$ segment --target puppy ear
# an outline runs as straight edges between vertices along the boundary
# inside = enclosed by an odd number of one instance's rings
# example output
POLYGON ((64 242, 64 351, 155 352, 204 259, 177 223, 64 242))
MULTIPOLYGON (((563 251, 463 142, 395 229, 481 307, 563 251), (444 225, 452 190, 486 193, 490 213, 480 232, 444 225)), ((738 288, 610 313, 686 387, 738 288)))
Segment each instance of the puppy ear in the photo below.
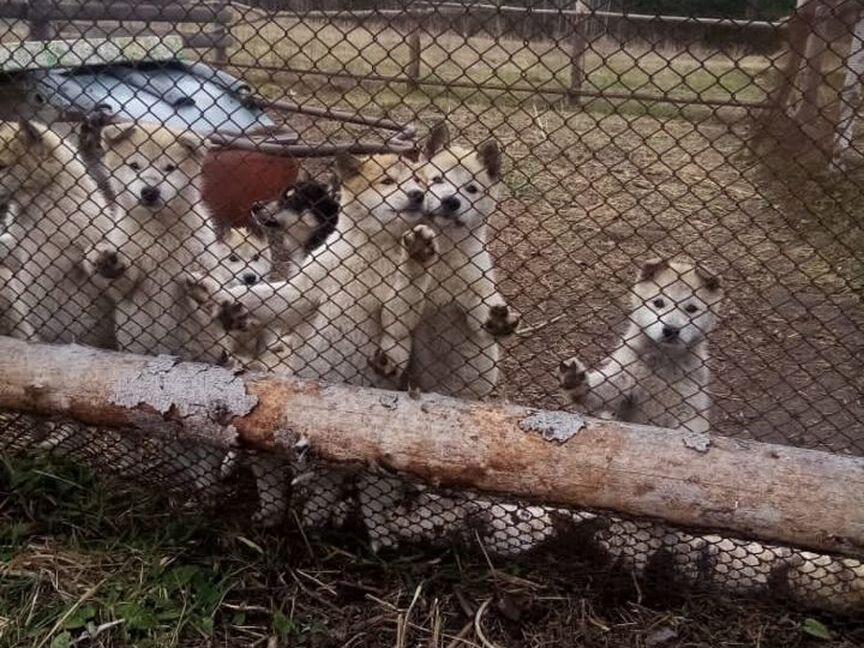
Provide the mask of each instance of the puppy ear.
POLYGON ((136 130, 136 125, 127 123, 112 123, 104 125, 101 129, 101 144, 103 149, 108 149, 132 137, 136 130))
POLYGON ((638 282, 648 281, 652 280, 659 272, 670 267, 667 259, 654 258, 647 261, 642 264, 638 277, 638 282))
POLYGON ((492 179, 497 180, 501 179, 502 164, 501 153, 497 143, 493 139, 482 144, 477 150, 477 156, 492 179))
POLYGON ((44 143, 43 138, 46 127, 22 118, 19 122, 19 137, 26 147, 31 148, 41 147, 44 143))
POLYGON ((341 182, 359 175, 362 164, 362 161, 350 153, 344 152, 340 152, 334 157, 335 169, 341 182))
POLYGON ((697 269, 696 273, 702 282, 703 286, 708 290, 712 292, 716 292, 720 290, 721 286, 721 282, 718 276, 707 272, 702 269, 697 269))
POLYGON ((207 154, 210 148, 208 140, 202 137, 193 131, 186 131, 177 136, 178 143, 195 159, 203 159, 207 154))
POLYGON ((436 124, 430 131, 423 145, 423 154, 427 159, 432 157, 448 145, 450 141, 450 134, 446 123, 442 121, 436 124))
POLYGON ((111 117, 106 111, 97 106, 97 108, 89 112, 81 123, 79 134, 79 146, 82 152, 94 154, 102 154, 102 132, 106 125, 110 123, 111 117))

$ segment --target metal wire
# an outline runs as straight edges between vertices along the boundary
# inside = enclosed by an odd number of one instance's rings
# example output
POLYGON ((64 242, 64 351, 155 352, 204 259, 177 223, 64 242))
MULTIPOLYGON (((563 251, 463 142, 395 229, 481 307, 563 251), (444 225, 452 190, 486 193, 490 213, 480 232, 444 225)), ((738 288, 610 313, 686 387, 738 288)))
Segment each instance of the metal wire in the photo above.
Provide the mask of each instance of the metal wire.
MULTIPOLYGON (((317 10, 286 0, 280 12, 231 3, 81 3, 55 0, 1 5, 0 176, 5 216, 0 220, 0 334, 50 342, 91 344, 125 352, 160 354, 382 388, 438 391, 465 398, 500 398, 637 422, 856 455, 864 455, 864 240, 859 126, 864 54, 864 16, 857 2, 811 0, 786 16, 651 16, 575 3, 514 6, 423 2, 352 11, 333 1, 317 10), (168 36, 180 34, 191 62, 181 63, 168 36), (140 43, 118 47, 110 39, 132 35, 140 43), (75 49, 87 51, 86 65, 75 64, 75 49)), ((864 568, 860 562, 594 511, 577 511, 474 493, 439 490, 375 471, 349 474, 305 456, 298 464, 222 445, 3 414, 0 451, 61 453, 108 473, 208 499, 236 491, 238 479, 255 485, 260 525, 296 518, 310 530, 358 521, 374 548, 396 550, 414 544, 478 543, 488 552, 515 558, 579 537, 579 548, 647 577, 660 566, 683 583, 754 595, 782 585, 789 598, 810 605, 859 610, 864 600, 864 568)))

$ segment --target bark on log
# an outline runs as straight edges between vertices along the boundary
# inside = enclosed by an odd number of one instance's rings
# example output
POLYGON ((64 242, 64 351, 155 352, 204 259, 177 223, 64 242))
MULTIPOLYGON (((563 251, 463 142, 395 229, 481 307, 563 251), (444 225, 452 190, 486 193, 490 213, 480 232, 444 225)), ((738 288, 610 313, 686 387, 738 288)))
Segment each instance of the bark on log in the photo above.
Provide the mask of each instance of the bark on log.
POLYGON ((655 517, 682 526, 729 530, 735 535, 856 556, 864 555, 864 508, 859 505, 864 481, 864 459, 780 446, 581 418, 577 415, 499 404, 471 403, 434 395, 413 398, 405 394, 340 385, 325 385, 272 375, 237 375, 225 369, 160 357, 152 358, 104 352, 76 346, 35 345, 0 337, 0 409, 71 418, 90 425, 146 429, 173 427, 178 433, 195 435, 228 445, 235 442, 290 455, 298 439, 305 438, 319 457, 332 462, 376 464, 442 487, 468 487, 578 507, 608 509, 628 515, 655 517))

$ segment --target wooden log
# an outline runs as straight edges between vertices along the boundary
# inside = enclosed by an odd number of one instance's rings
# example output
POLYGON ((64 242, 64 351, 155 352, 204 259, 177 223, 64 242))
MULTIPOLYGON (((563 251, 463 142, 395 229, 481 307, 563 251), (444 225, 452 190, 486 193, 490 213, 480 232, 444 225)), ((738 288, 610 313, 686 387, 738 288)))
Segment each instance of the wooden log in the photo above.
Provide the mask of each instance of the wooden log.
POLYGON ((627 515, 656 517, 678 526, 730 530, 734 535, 856 556, 864 555, 864 508, 859 505, 864 482, 864 459, 815 451, 582 418, 576 415, 500 404, 470 402, 434 395, 420 396, 340 385, 326 385, 274 375, 237 374, 225 369, 159 357, 152 358, 106 352, 75 346, 35 345, 0 336, 0 409, 46 416, 67 417, 89 425, 145 430, 167 429, 229 445, 234 442, 290 455, 301 438, 322 461, 375 465, 443 487, 471 488, 573 506, 613 510, 627 515))

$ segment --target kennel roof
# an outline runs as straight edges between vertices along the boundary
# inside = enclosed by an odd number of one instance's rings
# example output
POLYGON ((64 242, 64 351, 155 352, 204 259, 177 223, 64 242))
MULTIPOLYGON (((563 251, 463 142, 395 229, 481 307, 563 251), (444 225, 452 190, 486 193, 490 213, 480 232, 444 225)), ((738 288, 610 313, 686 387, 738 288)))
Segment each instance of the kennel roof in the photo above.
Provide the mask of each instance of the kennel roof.
MULTIPOLYGON (((225 135, 243 135, 255 130, 272 129, 275 125, 262 108, 247 100, 253 91, 248 85, 228 74, 202 63, 181 60, 182 40, 177 35, 119 37, 103 39, 82 38, 42 42, 0 43, 0 66, 4 79, 6 104, 13 104, 18 115, 31 116, 47 122, 73 121, 98 109, 120 120, 159 123, 179 128, 189 128, 204 136, 219 133, 225 135)), ((284 142, 286 133, 279 138, 284 142)))

